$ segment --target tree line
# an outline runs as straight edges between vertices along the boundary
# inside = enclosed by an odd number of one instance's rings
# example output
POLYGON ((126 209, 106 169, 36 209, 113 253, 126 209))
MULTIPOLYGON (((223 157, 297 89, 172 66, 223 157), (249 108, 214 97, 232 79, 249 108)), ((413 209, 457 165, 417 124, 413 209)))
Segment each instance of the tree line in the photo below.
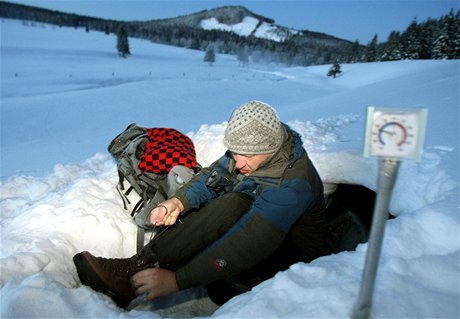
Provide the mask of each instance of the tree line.
POLYGON ((362 57, 362 62, 389 61, 409 59, 460 59, 460 9, 455 13, 453 9, 447 14, 438 19, 429 19, 419 24, 415 18, 404 32, 392 31, 385 42, 379 44, 377 33, 370 42, 364 49, 362 57))
POLYGON ((187 26, 183 23, 165 23, 161 20, 125 22, 84 16, 0 1, 0 17, 27 20, 77 28, 84 27, 88 32, 94 30, 118 35, 117 45, 120 55, 125 57, 129 52, 127 37, 141 38, 154 42, 208 52, 211 47, 214 53, 234 54, 241 63, 246 64, 250 60, 256 62, 273 62, 303 66, 323 64, 386 61, 406 59, 460 59, 460 10, 455 14, 453 10, 448 14, 438 19, 430 19, 422 23, 418 23, 415 18, 404 32, 393 31, 385 42, 379 43, 377 34, 367 45, 361 45, 358 41, 352 42, 321 33, 302 30, 283 41, 275 41, 251 36, 241 36, 231 32, 219 30, 205 30, 201 28, 187 26), (120 33, 124 38, 120 40, 120 33))

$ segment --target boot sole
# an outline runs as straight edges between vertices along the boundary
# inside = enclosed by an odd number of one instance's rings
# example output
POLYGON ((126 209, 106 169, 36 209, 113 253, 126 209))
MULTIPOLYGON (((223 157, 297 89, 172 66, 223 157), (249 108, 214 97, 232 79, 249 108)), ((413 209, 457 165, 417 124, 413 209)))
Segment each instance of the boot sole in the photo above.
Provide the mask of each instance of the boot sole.
POLYGON ((131 301, 126 299, 110 289, 98 275, 93 266, 89 258, 86 258, 86 255, 90 253, 85 251, 81 253, 77 254, 73 257, 73 261, 76 267, 78 275, 82 284, 90 287, 96 291, 103 293, 111 297, 118 306, 122 308, 126 308, 131 301))

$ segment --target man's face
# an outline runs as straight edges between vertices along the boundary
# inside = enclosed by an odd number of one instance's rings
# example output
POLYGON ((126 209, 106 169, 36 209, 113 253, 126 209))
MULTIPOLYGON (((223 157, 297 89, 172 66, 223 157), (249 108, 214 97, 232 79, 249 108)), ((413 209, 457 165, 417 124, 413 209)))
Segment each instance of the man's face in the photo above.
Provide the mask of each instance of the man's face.
POLYGON ((242 154, 232 153, 232 155, 235 161, 236 162, 235 167, 240 173, 246 176, 258 169, 262 162, 263 162, 268 159, 273 155, 272 153, 268 154, 246 155, 242 154))

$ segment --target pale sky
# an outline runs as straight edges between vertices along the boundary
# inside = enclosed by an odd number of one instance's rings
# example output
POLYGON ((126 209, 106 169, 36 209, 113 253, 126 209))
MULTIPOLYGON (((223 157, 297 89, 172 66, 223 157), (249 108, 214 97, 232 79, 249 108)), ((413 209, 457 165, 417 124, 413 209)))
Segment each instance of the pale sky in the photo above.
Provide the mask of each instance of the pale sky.
POLYGON ((419 23, 429 18, 438 18, 449 13, 450 9, 459 10, 459 0, 284 0, 247 0, 239 1, 205 0, 93 0, 10 0, 8 2, 21 3, 71 13, 81 14, 109 19, 122 20, 145 20, 167 18, 194 13, 202 10, 229 5, 241 5, 253 12, 275 20, 276 24, 297 29, 324 33, 344 39, 352 41, 358 40, 361 44, 367 44, 376 33, 380 42, 386 41, 391 31, 404 31, 415 17, 419 23))

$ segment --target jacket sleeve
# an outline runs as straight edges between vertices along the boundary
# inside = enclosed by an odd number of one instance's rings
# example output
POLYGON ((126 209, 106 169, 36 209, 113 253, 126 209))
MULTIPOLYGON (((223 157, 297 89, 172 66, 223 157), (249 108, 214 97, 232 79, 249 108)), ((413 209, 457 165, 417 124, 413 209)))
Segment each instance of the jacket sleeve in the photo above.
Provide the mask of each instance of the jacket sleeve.
POLYGON ((290 228, 314 200, 314 197, 307 182, 303 179, 286 181, 279 188, 267 187, 261 194, 256 197, 252 207, 225 235, 183 267, 177 270, 176 277, 179 288, 184 289, 198 285, 203 285, 236 274, 257 264, 270 255, 281 244, 290 228))
POLYGON ((220 193, 210 188, 206 184, 208 179, 215 166, 219 165, 225 168, 229 159, 224 155, 210 166, 202 169, 203 170, 188 183, 178 190, 173 196, 180 200, 184 207, 184 211, 187 211, 191 209, 196 209, 204 205, 214 198, 218 197, 220 193))

